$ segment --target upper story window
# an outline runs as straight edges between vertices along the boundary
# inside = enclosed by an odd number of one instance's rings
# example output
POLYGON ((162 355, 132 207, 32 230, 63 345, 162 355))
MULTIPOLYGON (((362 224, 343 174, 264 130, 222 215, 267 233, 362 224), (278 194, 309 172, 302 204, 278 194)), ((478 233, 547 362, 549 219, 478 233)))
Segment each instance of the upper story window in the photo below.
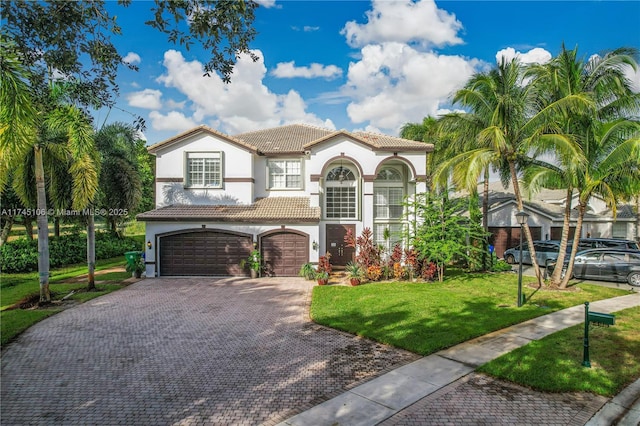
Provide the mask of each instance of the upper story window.
POLYGON ((303 189, 302 178, 302 173, 301 160, 297 159, 288 159, 286 160, 269 160, 268 164, 269 180, 269 189, 303 189))
POLYGON ((357 219, 357 182, 354 174, 350 169, 340 166, 332 169, 328 172, 326 180, 325 197, 325 214, 328 219, 338 218, 347 219, 357 219))
POLYGON ((222 188, 222 157, 220 152, 191 152, 187 153, 186 164, 186 172, 185 181, 187 187, 196 188, 222 188))
POLYGON ((401 220, 404 212, 403 200, 404 202, 404 187, 402 174, 395 168, 388 167, 381 170, 376 177, 374 188, 374 219, 384 219, 401 220))

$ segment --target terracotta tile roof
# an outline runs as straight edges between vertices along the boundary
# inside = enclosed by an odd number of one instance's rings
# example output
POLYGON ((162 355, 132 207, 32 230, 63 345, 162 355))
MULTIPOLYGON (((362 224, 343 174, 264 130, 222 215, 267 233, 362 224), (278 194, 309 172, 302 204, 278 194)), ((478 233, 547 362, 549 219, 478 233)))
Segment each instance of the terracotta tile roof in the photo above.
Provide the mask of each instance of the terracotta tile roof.
POLYGON ((336 132, 334 131, 308 125, 296 124, 244 133, 236 135, 234 137, 258 148, 258 150, 266 154, 275 153, 285 153, 302 152, 304 145, 327 136, 336 132))
POLYGON ((426 152, 434 150, 432 145, 405 139, 375 133, 361 132, 352 133, 345 130, 334 131, 304 124, 293 124, 284 126, 234 135, 234 138, 256 147, 259 151, 266 154, 289 153, 300 153, 316 144, 335 136, 340 135, 350 137, 375 149, 386 150, 414 150, 426 152))
POLYGON ((173 205, 153 210, 137 215, 137 220, 144 221, 198 221, 231 222, 274 223, 285 223, 289 222, 304 223, 317 223, 320 219, 320 207, 310 207, 308 197, 271 197, 259 199, 252 205, 173 205))
POLYGON ((223 133, 204 125, 199 126, 191 129, 166 140, 159 142, 148 147, 147 149, 150 153, 154 153, 158 150, 171 145, 193 135, 200 133, 207 133, 225 139, 233 144, 240 146, 255 153, 258 149, 256 147, 243 141, 223 133))

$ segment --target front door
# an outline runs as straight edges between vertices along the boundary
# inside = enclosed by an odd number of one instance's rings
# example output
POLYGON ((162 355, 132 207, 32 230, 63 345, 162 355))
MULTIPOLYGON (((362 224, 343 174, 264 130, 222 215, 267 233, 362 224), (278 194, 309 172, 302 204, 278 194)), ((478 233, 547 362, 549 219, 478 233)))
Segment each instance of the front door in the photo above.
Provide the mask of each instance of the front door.
POLYGON ((349 228, 355 236, 355 225, 344 225, 326 224, 326 243, 327 251, 331 254, 330 263, 334 266, 345 266, 349 261, 353 261, 355 258, 355 248, 347 247, 344 241, 344 238, 349 228))

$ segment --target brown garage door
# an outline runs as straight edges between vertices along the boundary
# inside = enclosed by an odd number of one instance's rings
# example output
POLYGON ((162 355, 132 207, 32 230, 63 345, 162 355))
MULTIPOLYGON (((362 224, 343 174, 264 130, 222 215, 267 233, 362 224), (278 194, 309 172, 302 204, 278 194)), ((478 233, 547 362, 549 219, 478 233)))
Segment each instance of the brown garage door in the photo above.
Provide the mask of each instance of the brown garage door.
POLYGON ((242 259, 247 259, 252 249, 252 236, 217 230, 204 229, 167 235, 160 238, 160 276, 217 275, 221 276, 236 275, 245 275, 246 272, 241 269, 239 265, 242 259))
MULTIPOLYGON (((490 240, 490 244, 494 246, 494 251, 498 258, 502 258, 505 250, 519 244, 520 232, 520 227, 489 227, 489 232, 491 233, 490 240)), ((534 240, 541 240, 541 227, 529 227, 534 240)), ((523 241, 527 240, 526 239, 523 234, 523 241)))
MULTIPOLYGON (((563 227, 551 227, 550 231, 551 233, 550 239, 553 240, 561 240, 563 227)), ((569 240, 573 239, 575 232, 576 227, 570 227, 569 234, 569 240)))
POLYGON ((301 266, 309 260, 309 240, 307 234, 291 231, 279 231, 265 234, 260 237, 260 245, 266 272, 270 275, 279 276, 297 276, 300 270, 301 266))

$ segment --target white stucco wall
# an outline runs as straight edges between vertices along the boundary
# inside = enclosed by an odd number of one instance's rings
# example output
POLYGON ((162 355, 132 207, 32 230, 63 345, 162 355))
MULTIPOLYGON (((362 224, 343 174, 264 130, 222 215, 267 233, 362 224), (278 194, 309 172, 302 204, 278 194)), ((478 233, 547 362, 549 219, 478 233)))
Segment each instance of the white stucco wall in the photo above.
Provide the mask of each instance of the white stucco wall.
POLYGON ((156 152, 156 207, 161 207, 173 204, 192 204, 196 205, 215 204, 250 204, 254 201, 253 184, 254 155, 246 149, 210 134, 204 134, 200 133, 161 149, 156 152), (222 152, 222 164, 223 184, 222 188, 185 188, 184 184, 186 163, 185 156, 187 152, 222 152))

